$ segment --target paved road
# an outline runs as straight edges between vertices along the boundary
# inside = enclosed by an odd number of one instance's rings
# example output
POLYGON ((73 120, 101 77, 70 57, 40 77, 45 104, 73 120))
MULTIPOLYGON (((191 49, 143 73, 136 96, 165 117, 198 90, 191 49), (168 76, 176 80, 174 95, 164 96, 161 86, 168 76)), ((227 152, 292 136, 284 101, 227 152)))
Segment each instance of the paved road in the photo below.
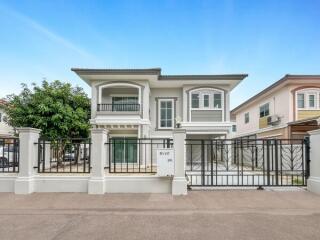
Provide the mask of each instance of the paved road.
POLYGON ((243 239, 247 240, 274 239, 287 239, 291 240, 300 239, 320 239, 320 197, 305 191, 292 192, 241 190, 226 191, 221 190, 217 191, 191 191, 188 196, 181 197, 159 194, 113 194, 98 196, 70 193, 39 193, 26 196, 4 193, 0 193, 0 239, 78 239, 110 239, 115 240, 122 239, 181 239, 185 240, 192 239, 243 239))

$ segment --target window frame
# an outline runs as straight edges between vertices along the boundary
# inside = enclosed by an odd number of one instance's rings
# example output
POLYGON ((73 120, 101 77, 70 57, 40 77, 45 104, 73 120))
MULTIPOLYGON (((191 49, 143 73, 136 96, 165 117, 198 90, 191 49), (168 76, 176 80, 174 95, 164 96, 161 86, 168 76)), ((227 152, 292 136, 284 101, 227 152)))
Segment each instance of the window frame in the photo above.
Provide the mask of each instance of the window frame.
POLYGON ((247 124, 249 123, 250 119, 249 111, 248 113, 247 111, 244 115, 244 123, 247 124))
MULTIPOLYGON (((169 99, 158 99, 158 107, 157 112, 158 110, 158 120, 157 118, 158 124, 158 129, 162 129, 160 130, 166 129, 170 130, 174 128, 175 122, 174 123, 175 107, 175 100, 171 98, 167 98, 169 99), (171 127, 161 127, 161 120, 162 122, 161 115, 161 102, 171 102, 172 105, 171 112, 171 127)), ((166 118, 165 121, 166 121, 170 120, 169 118, 166 118)), ((168 109, 167 107, 166 110, 168 109)))
POLYGON ((225 114, 225 104, 227 100, 226 94, 224 90, 215 88, 213 87, 198 87, 192 89, 186 90, 186 92, 188 96, 188 108, 187 106, 188 114, 188 121, 191 122, 191 117, 192 111, 221 111, 222 117, 222 122, 224 122, 226 117, 225 114), (199 97, 199 106, 198 108, 194 108, 192 104, 192 96, 196 93, 199 97), (221 106, 217 109, 214 105, 214 94, 219 94, 220 96, 221 106), (204 95, 209 95, 209 107, 204 107, 203 105, 203 101, 204 95))
POLYGON ((210 94, 206 93, 205 93, 203 94, 202 95, 202 102, 203 106, 202 107, 207 109, 210 108, 210 94), (208 105, 206 107, 205 104, 206 98, 205 100, 206 95, 208 97, 207 101, 208 105))
POLYGON ((316 109, 318 108, 317 103, 317 94, 312 92, 311 92, 307 94, 308 98, 308 109, 316 109), (313 106, 310 106, 310 97, 313 96, 313 106))
POLYGON ((213 108, 211 109, 215 110, 219 110, 222 109, 223 104, 222 103, 222 93, 213 93, 213 102, 212 100, 213 104, 213 108), (219 95, 220 97, 220 107, 216 107, 215 100, 215 95, 219 95))
POLYGON ((306 94, 302 92, 301 93, 297 93, 297 108, 300 109, 305 109, 306 107, 306 101, 305 100, 306 94), (300 107, 299 104, 299 95, 303 95, 303 107, 300 107))
POLYGON ((237 126, 238 125, 234 124, 232 126, 232 132, 237 132, 237 126))
POLYGON ((295 96, 296 100, 295 101, 296 107, 295 112, 296 110, 296 115, 299 110, 320 110, 320 88, 316 88, 316 87, 314 88, 305 88, 298 90, 295 92, 295 96), (300 94, 304 94, 304 108, 299 107, 298 100, 299 93, 300 94), (314 107, 310 106, 310 95, 313 95, 314 97, 314 107))
POLYGON ((270 103, 266 103, 259 106, 259 118, 263 118, 269 116, 270 116, 270 103), (261 109, 266 107, 267 105, 268 107, 268 114, 266 114, 266 109, 263 109, 263 113, 264 113, 262 117, 261 115, 261 111, 262 113, 261 109))
POLYGON ((194 109, 200 109, 200 93, 191 93, 191 108, 194 109), (198 96, 197 100, 198 102, 197 107, 193 107, 193 103, 194 99, 193 100, 193 95, 197 95, 198 96))
POLYGON ((218 90, 213 88, 212 89, 208 88, 200 88, 198 89, 197 89, 190 91, 189 96, 190 100, 190 110, 222 110, 223 112, 224 106, 224 93, 222 90, 218 90), (220 97, 220 107, 216 107, 214 103, 215 99, 214 95, 219 95, 220 97), (193 104, 194 99, 193 98, 194 95, 198 95, 198 107, 194 107, 193 104), (208 107, 205 107, 204 104, 204 96, 208 96, 209 102, 208 107))

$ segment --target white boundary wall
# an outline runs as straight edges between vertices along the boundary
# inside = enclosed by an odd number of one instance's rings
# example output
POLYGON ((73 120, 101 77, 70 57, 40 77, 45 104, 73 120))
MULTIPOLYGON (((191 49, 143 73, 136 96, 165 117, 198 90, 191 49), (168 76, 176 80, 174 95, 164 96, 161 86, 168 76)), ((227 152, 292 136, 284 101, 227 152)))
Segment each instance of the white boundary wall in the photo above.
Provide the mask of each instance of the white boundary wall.
POLYGON ((185 131, 180 129, 174 131, 175 154, 176 159, 175 164, 175 177, 162 177, 154 175, 105 175, 104 169, 106 154, 106 142, 108 138, 108 132, 102 129, 92 129, 91 134, 92 141, 91 166, 91 174, 39 174, 36 169, 37 165, 38 151, 37 152, 38 145, 36 144, 39 138, 40 130, 31 128, 19 128, 20 150, 20 162, 19 173, 0 173, 0 192, 13 192, 17 194, 29 194, 35 192, 82 192, 92 194, 117 193, 171 193, 174 195, 182 195, 187 194, 187 182, 184 176, 184 151, 180 151, 184 148, 185 131))
POLYGON ((308 132, 310 135, 310 160, 311 158, 310 165, 310 177, 308 178, 307 187, 308 190, 315 193, 320 194, 320 143, 320 129, 308 132))
MULTIPOLYGON (((106 193, 171 193, 172 177, 142 176, 107 176, 103 178, 104 184, 103 194, 106 193)), ((79 192, 88 193, 89 188, 88 188, 90 176, 77 176, 37 175, 32 178, 31 182, 33 185, 33 192, 79 192)), ((7 176, 0 175, 0 192, 15 192, 15 183, 18 175, 5 175, 7 176)))

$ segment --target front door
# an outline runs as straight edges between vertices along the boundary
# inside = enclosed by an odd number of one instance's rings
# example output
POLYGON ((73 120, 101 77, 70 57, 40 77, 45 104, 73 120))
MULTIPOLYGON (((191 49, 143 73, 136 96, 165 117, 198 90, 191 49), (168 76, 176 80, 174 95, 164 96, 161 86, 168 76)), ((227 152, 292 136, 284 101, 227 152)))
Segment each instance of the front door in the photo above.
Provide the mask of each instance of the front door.
POLYGON ((114 149, 113 150, 113 155, 114 163, 136 163, 137 161, 137 139, 135 138, 113 138, 112 140, 114 149))

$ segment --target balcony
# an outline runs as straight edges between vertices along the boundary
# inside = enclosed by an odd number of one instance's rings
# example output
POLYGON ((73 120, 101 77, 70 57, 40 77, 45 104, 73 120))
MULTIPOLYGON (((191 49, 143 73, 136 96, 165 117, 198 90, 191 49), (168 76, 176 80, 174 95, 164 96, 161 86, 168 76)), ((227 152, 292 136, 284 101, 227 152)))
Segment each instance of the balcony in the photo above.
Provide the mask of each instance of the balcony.
POLYGON ((140 104, 133 104, 127 103, 125 104, 97 104, 97 111, 100 112, 102 111, 107 112, 126 112, 139 113, 140 111, 140 104))

